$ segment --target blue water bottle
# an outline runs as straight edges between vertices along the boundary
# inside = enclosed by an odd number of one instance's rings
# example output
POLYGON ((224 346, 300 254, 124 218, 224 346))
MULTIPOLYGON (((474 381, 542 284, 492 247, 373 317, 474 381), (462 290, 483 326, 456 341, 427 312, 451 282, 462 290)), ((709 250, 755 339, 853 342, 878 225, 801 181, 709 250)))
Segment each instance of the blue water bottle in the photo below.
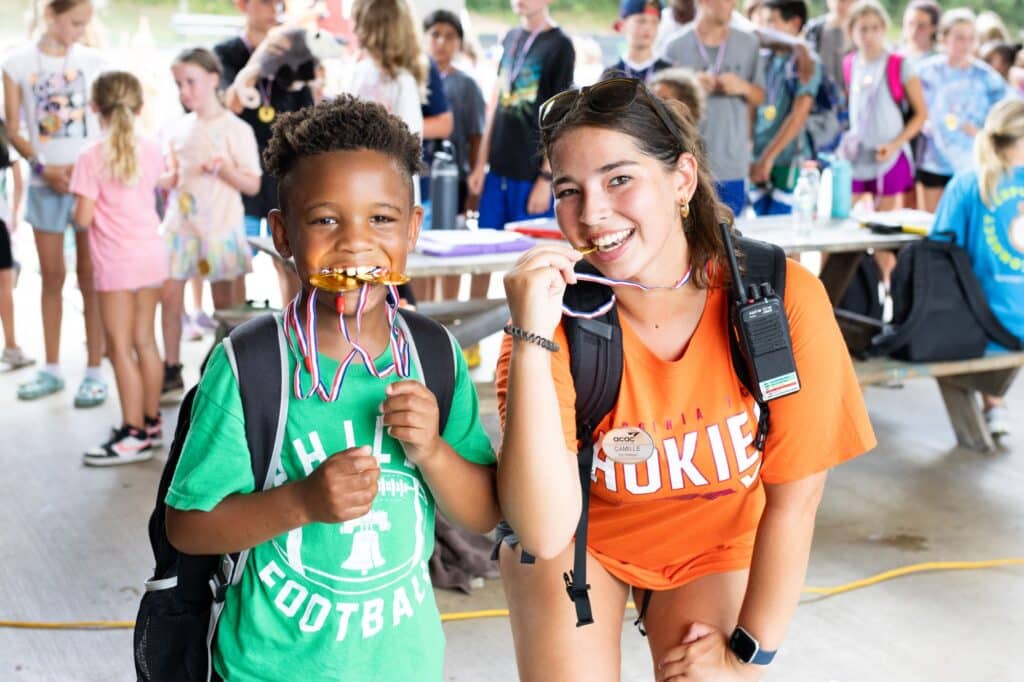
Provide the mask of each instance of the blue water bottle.
POLYGON ((836 156, 831 160, 832 178, 832 218, 844 219, 850 216, 852 205, 852 166, 846 159, 836 156))

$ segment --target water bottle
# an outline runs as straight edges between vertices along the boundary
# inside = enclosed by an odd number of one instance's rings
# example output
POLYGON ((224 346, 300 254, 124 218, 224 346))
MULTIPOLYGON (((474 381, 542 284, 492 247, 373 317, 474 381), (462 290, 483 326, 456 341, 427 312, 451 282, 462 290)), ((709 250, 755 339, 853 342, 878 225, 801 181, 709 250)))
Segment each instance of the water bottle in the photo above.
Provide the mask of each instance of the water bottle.
POLYGON ((440 148, 435 152, 431 166, 430 198, 431 210, 431 218, 430 223, 431 229, 455 229, 458 210, 458 168, 453 147, 450 141, 443 140, 440 148))
POLYGON ((848 160, 836 156, 831 164, 832 176, 832 218, 845 219, 850 216, 852 205, 852 168, 848 160))
POLYGON ((818 192, 817 206, 816 213, 819 223, 828 223, 831 218, 833 202, 833 170, 829 167, 825 167, 821 173, 821 179, 818 192))
POLYGON ((818 180, 816 168, 803 168, 793 191, 793 205, 792 215, 794 228, 797 234, 806 235, 811 231, 814 222, 817 199, 816 185, 818 180))

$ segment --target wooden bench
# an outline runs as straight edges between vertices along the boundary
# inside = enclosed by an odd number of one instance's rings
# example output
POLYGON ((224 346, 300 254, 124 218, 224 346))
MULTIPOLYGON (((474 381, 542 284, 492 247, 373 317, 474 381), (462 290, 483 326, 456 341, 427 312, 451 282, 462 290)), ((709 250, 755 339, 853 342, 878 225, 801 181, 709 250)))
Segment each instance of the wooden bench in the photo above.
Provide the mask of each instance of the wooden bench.
POLYGON ((977 359, 930 363, 911 363, 885 358, 854 362, 859 383, 863 386, 885 384, 900 384, 907 379, 926 377, 934 378, 937 382, 959 445, 980 452, 988 452, 995 449, 995 444, 986 425, 978 393, 1000 396, 1004 395, 1024 362, 1024 352, 996 352, 977 359))

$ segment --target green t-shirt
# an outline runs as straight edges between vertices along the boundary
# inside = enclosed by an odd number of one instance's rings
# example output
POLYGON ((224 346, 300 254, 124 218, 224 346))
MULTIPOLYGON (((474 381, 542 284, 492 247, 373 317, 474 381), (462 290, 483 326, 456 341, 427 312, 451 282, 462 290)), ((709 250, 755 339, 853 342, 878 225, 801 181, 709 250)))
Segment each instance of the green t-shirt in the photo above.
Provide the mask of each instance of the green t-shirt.
MULTIPOLYGON (((215 668, 226 680, 442 680, 444 638, 427 568, 434 542, 434 499, 417 468, 405 459, 401 445, 383 430, 378 413, 386 384, 399 378, 375 379, 358 360, 350 366, 338 402, 324 403, 316 396, 306 400, 295 399, 291 383, 298 358, 293 348, 289 355, 289 408, 279 467, 274 476, 274 486, 306 477, 332 452, 369 444, 381 465, 378 494, 368 515, 342 524, 310 524, 255 547, 250 554, 239 583, 228 590, 213 657, 215 668)), ((218 346, 204 371, 194 405, 190 430, 165 502, 175 509, 209 511, 229 494, 254 492, 239 391, 225 351, 218 346)), ((442 438, 465 459, 487 465, 495 463, 494 453, 479 420, 477 397, 461 352, 456 352, 456 379, 452 406, 442 438)), ((339 364, 320 354, 321 373, 328 384, 339 364)), ((391 363, 390 348, 376 360, 378 369, 391 363)), ((309 387, 309 377, 303 368, 303 387, 309 387)))

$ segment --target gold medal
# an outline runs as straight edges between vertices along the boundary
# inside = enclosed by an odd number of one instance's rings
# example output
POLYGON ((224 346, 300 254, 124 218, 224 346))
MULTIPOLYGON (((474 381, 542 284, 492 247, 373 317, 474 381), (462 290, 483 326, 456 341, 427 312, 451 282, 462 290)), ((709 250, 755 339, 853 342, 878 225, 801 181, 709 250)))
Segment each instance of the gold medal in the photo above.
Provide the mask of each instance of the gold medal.
POLYGON ((773 103, 763 107, 762 113, 763 117, 769 122, 773 122, 776 118, 778 113, 777 108, 773 103))
POLYGON ((276 117, 276 111, 274 107, 269 105, 263 105, 258 108, 257 112, 259 120, 264 123, 267 124, 271 123, 276 117))
POLYGON ((209 275, 211 271, 211 267, 209 261, 205 258, 201 258, 198 263, 198 270, 200 275, 205 276, 209 275))
POLYGON ((944 123, 949 131, 955 131, 959 126, 959 119, 955 114, 949 113, 944 117, 944 123))

